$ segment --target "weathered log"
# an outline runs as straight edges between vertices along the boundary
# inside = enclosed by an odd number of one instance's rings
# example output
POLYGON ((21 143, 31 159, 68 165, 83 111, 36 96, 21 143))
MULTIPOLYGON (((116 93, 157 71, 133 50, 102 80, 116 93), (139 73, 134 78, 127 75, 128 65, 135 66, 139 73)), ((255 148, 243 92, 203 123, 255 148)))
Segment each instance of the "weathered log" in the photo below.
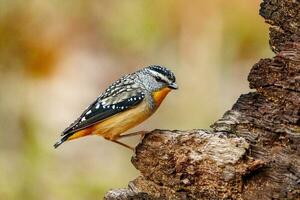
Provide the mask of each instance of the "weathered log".
POLYGON ((130 182, 127 189, 110 190, 104 198, 108 200, 116 199, 215 199, 300 199, 300 0, 264 0, 261 6, 260 13, 271 26, 270 31, 270 45, 272 50, 276 54, 274 58, 263 59, 253 66, 248 78, 251 87, 257 91, 242 95, 228 112, 211 126, 213 130, 170 131, 166 130, 155 130, 145 136, 136 148, 135 154, 132 158, 132 163, 141 173, 139 177, 130 182))

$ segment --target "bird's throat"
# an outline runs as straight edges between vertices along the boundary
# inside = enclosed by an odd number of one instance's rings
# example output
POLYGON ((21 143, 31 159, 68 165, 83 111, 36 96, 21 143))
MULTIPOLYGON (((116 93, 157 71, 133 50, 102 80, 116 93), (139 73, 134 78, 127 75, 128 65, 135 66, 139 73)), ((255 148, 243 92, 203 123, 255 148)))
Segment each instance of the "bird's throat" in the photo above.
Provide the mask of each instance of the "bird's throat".
POLYGON ((171 90, 170 88, 166 87, 162 89, 153 93, 153 98, 155 102, 156 106, 159 106, 164 99, 171 90))

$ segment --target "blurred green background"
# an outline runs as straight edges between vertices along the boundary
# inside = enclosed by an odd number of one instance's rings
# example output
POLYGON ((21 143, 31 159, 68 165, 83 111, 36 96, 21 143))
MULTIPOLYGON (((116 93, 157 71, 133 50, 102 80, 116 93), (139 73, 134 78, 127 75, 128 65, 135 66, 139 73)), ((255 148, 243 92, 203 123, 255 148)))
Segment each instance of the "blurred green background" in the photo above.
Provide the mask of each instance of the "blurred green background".
MULTIPOLYGON (((247 76, 251 66, 260 58, 271 54, 268 48, 268 30, 258 12, 260 0, 230 0, 198 1, 169 0, 160 1, 144 0, 119 1, 115 0, 64 1, 56 0, 30 0, 26 1, 16 0, 0 0, 0 190, 0 199, 8 200, 13 199, 47 200, 68 199, 76 200, 89 199, 101 199, 108 189, 126 187, 128 182, 137 176, 138 172, 130 163, 132 152, 120 146, 95 136, 85 138, 67 143, 55 151, 52 146, 59 137, 60 132, 66 127, 112 82, 124 74, 134 71, 150 64, 161 64, 167 66, 176 73, 180 90, 171 93, 154 116, 134 130, 171 129, 183 129, 206 128, 230 108, 240 94, 248 92, 247 76)), ((138 142, 138 138, 132 138, 128 143, 134 144, 138 142)))

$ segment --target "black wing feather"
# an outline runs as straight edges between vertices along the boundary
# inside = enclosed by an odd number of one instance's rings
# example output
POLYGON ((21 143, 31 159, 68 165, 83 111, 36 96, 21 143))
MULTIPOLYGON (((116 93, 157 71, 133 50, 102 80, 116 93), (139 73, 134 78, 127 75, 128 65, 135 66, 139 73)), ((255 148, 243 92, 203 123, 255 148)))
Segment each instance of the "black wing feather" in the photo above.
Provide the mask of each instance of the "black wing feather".
POLYGON ((89 106, 75 122, 71 124, 68 128, 63 131, 62 136, 67 135, 71 135, 71 134, 89 127, 103 120, 121 112, 125 110, 127 110, 136 106, 143 101, 144 97, 144 93, 137 93, 137 95, 126 99, 122 101, 112 105, 106 106, 101 104, 101 100, 97 100, 89 106))
POLYGON ((68 138, 78 131, 82 130, 102 121, 121 112, 132 108, 136 106, 143 101, 145 95, 142 91, 138 86, 138 84, 134 81, 136 77, 135 74, 127 75, 121 78, 106 89, 106 91, 99 97, 82 113, 80 117, 76 120, 67 128, 63 131, 61 140, 54 145, 55 149, 64 142, 68 140, 68 138))

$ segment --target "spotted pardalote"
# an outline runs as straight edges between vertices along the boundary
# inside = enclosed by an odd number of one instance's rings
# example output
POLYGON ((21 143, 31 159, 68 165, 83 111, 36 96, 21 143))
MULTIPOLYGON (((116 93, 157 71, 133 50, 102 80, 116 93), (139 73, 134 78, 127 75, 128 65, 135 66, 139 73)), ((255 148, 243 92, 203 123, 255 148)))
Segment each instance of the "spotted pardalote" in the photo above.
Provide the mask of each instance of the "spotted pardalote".
POLYGON ((64 142, 85 136, 92 135, 97 135, 102 136, 106 139, 117 143, 129 148, 131 147, 117 140, 119 139, 133 134, 121 135, 126 131, 142 122, 152 115, 157 109, 168 93, 172 90, 178 88, 176 83, 175 74, 165 67, 157 65, 152 65, 135 72, 124 76, 112 84, 81 114, 79 118, 74 121, 70 126, 63 131, 61 139, 53 146, 56 148, 64 142))

